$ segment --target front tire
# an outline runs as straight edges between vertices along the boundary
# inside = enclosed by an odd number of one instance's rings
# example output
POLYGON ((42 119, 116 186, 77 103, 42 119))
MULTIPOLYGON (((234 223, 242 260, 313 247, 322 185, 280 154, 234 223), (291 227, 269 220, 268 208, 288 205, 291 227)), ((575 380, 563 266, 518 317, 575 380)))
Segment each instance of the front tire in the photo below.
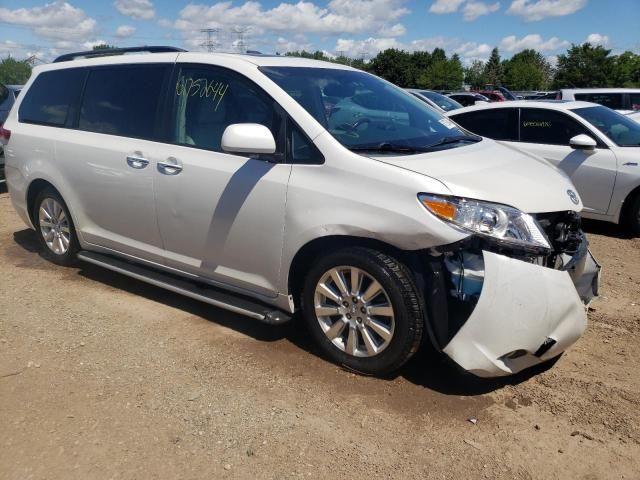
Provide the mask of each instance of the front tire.
POLYGON ((40 191, 36 197, 32 216, 40 244, 42 248, 42 255, 49 260, 59 265, 68 266, 75 264, 77 254, 80 249, 71 215, 64 201, 57 191, 49 187, 40 191))
POLYGON ((302 295, 302 308, 305 320, 315 342, 327 358, 358 372, 374 375, 384 375, 397 370, 417 351, 421 341, 424 324, 424 315, 416 286, 408 269, 395 258, 376 250, 359 247, 354 247, 341 250, 323 257, 312 266, 305 279, 302 295))
POLYGON ((628 215, 628 222, 629 228, 631 232, 634 236, 640 236, 640 193, 635 196, 635 197, 632 201, 630 209, 628 215))

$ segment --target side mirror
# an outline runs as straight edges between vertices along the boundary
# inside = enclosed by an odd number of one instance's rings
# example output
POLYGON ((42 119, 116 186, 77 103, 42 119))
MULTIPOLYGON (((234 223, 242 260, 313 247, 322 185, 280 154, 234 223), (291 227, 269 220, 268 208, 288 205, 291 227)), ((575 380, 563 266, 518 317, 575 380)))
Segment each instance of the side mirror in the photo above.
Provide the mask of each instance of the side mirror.
POLYGON ((580 134, 570 139, 569 146, 574 149, 581 150, 593 150, 596 148, 597 144, 595 140, 589 136, 585 134, 580 134))
POLYGON ((222 137, 221 144, 223 151, 231 153, 264 154, 273 154, 276 150, 276 144, 273 135, 269 129, 263 125, 252 123, 240 123, 230 125, 225 129, 222 137))

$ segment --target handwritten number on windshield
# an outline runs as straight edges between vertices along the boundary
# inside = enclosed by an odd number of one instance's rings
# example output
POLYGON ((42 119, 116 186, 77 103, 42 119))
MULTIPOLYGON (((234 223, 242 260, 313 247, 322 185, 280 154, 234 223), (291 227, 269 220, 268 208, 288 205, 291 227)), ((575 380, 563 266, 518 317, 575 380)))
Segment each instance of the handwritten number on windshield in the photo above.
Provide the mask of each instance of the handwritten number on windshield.
POLYGON ((209 80, 204 78, 194 79, 192 78, 180 77, 176 85, 176 95, 181 96, 186 96, 191 97, 198 96, 202 98, 211 98, 215 106, 215 111, 222 101, 228 89, 229 85, 224 83, 213 80, 209 80))

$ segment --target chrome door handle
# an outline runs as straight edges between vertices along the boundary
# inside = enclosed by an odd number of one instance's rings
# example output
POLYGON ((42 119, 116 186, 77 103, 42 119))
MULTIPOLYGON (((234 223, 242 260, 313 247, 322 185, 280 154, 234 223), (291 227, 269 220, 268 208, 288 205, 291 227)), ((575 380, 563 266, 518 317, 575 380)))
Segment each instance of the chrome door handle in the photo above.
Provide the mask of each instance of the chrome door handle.
POLYGON ((170 156, 165 162, 158 162, 157 167, 159 172, 166 175, 176 175, 180 173, 183 168, 178 161, 178 160, 170 156))
POLYGON ((149 163, 149 160, 139 156, 127 156, 126 158, 127 164, 131 167, 135 169, 142 169, 146 167, 149 163))

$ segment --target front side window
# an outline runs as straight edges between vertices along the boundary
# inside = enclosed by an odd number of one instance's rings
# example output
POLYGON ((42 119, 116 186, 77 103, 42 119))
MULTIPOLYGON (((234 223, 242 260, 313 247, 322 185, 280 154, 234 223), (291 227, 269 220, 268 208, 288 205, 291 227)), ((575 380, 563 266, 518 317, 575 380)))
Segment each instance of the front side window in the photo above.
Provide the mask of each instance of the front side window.
POLYGON ((85 74, 84 69, 66 69, 44 72, 38 75, 26 93, 19 109, 18 116, 20 122, 62 127, 67 122, 67 118, 77 102, 81 92, 85 74))
POLYGON ((522 108, 521 110, 520 123, 520 139, 522 142, 543 144, 562 145, 569 145, 570 139, 578 135, 585 134, 594 137, 585 127, 564 113, 551 110, 522 108))
POLYGON ((467 135, 452 122, 407 92, 376 77, 360 71, 329 68, 283 67, 262 67, 259 69, 285 91, 347 148, 356 151, 369 151, 407 154, 459 146, 465 143, 480 141, 478 137, 467 135))
POLYGON ((277 152, 283 152, 284 126, 281 110, 273 100, 256 85, 244 77, 227 69, 208 66, 186 66, 180 67, 172 93, 174 100, 172 135, 172 142, 181 145, 191 146, 214 151, 222 152, 221 143, 222 136, 227 126, 239 123, 256 123, 266 126, 276 138, 277 152))
POLYGON ((574 109, 573 112, 580 116, 607 136, 611 140, 619 146, 625 147, 630 146, 640 146, 640 124, 624 115, 601 106, 590 107, 574 109))
POLYGON ((169 67, 164 65, 140 65, 134 66, 124 65, 90 70, 80 110, 78 129, 86 131, 114 135, 146 139, 153 139, 155 136, 163 85, 169 67))
POLYGON ((518 141, 518 109, 514 108, 498 108, 500 109, 483 110, 479 110, 452 116, 452 119, 468 130, 476 134, 496 140, 514 141, 518 141))
POLYGON ((585 101, 599 104, 607 107, 613 109, 623 109, 623 94, 619 93, 575 93, 574 96, 576 100, 585 101))

